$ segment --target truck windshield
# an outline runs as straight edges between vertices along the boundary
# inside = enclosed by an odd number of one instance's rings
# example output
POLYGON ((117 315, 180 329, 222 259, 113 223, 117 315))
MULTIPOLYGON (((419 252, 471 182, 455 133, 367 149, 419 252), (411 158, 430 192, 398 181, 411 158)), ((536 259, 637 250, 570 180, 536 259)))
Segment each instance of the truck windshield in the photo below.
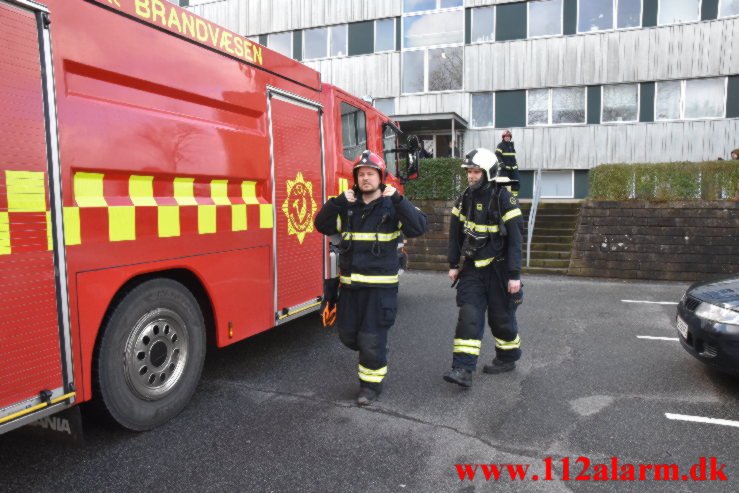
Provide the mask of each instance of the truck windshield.
POLYGON ((397 177, 398 175, 398 156, 396 152, 394 152, 398 147, 398 135, 391 125, 383 124, 383 154, 387 167, 388 172, 397 177))

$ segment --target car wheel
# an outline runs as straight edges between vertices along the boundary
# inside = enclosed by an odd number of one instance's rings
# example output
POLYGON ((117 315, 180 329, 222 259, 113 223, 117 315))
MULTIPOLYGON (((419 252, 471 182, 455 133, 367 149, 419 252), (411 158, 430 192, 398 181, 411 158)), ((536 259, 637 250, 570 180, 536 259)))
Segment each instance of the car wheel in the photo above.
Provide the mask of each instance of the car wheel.
POLYGON ((199 381, 205 355, 205 334, 203 316, 191 292, 181 284, 169 279, 155 279, 143 283, 127 293, 106 320, 96 353, 93 382, 97 407, 120 426, 137 431, 147 430, 160 425, 177 415, 189 401, 199 381))

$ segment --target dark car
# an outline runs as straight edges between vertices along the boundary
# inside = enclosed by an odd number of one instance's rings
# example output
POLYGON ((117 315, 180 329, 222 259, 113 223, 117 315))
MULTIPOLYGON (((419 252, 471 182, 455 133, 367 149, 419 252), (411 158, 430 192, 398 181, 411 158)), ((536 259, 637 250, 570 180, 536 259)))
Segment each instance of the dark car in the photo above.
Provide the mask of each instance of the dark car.
POLYGON ((701 361, 720 370, 739 375, 739 273, 729 277, 717 280, 695 283, 689 287, 677 306, 676 326, 681 344, 688 352, 701 361))

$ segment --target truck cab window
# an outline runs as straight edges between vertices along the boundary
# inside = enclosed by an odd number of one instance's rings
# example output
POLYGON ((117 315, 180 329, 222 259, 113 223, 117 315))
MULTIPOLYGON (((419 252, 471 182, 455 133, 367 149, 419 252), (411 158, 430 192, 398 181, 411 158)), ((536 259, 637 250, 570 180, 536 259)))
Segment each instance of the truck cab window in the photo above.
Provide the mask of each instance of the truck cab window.
POLYGON ((356 159, 367 146, 366 116, 365 112, 354 106, 347 103, 341 102, 341 109, 342 144, 344 157, 350 160, 356 159))
POLYGON ((383 125, 384 128, 383 133, 383 138, 382 142, 383 148, 383 157, 386 163, 388 172, 393 175, 397 176, 398 165, 397 161, 398 157, 397 153, 392 151, 398 148, 398 135, 390 125, 383 125))

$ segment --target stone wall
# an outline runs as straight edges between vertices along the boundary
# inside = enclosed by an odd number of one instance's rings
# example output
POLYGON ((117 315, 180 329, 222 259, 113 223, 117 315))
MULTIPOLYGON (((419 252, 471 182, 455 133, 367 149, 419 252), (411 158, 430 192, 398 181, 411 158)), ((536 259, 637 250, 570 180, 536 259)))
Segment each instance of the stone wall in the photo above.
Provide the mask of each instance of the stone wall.
POLYGON ((448 271, 447 254, 448 236, 451 211, 454 201, 416 200, 412 202, 427 215, 429 223, 429 231, 421 237, 408 239, 406 247, 409 258, 409 270, 448 271))
POLYGON ((694 201, 670 202, 625 201, 621 202, 588 200, 583 205, 572 250, 568 274, 573 275, 629 279, 694 281, 706 279, 720 275, 739 272, 739 201, 698 202, 694 201))

